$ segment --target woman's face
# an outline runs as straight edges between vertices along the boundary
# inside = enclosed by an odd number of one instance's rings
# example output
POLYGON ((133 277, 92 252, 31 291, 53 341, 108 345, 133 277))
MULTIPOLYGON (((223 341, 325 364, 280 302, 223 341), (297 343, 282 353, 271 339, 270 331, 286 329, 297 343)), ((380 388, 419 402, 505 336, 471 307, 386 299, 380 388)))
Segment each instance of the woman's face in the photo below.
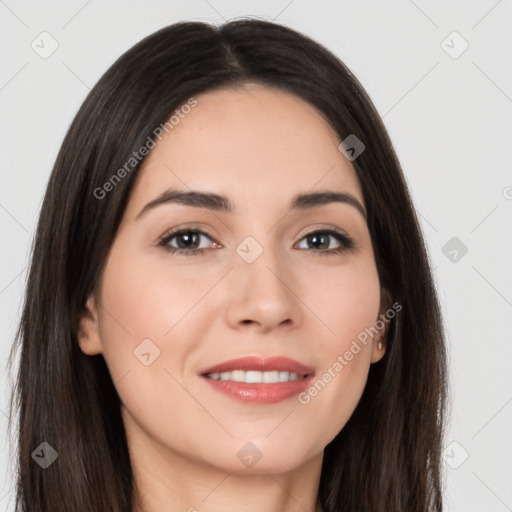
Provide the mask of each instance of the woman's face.
POLYGON ((186 461, 239 472, 288 471, 321 456, 324 448, 347 423, 363 392, 371 363, 381 359, 385 350, 377 347, 380 336, 361 335, 379 319, 380 289, 371 241, 364 214, 363 194, 353 167, 337 146, 342 141, 311 105, 292 95, 260 86, 247 86, 241 90, 222 90, 199 95, 195 107, 183 110, 178 122, 155 146, 144 161, 101 276, 82 321, 81 349, 87 354, 103 354, 122 403, 122 413, 132 450, 140 456, 186 461), (322 200, 321 195, 295 199, 317 193, 344 194, 353 200, 322 200), (192 196, 176 199, 176 193, 215 194, 215 198, 192 196), (168 192, 167 199, 150 204, 168 192))

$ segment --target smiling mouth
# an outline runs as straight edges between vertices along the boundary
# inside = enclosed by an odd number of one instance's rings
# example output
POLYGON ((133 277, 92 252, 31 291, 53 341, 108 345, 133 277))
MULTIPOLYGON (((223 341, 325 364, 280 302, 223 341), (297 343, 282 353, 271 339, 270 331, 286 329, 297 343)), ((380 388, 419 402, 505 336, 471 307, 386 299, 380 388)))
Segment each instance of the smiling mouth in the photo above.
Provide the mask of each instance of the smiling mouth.
POLYGON ((198 373, 213 389, 233 399, 247 403, 260 404, 274 404, 290 398, 302 392, 311 382, 315 374, 315 370, 293 359, 280 356, 267 357, 251 355, 228 361, 206 368, 201 369, 198 373))
POLYGON ((295 372, 272 370, 274 371, 255 371, 233 370, 234 371, 208 373, 204 376, 213 380, 228 381, 252 384, 271 384, 294 381, 305 379, 309 375, 299 375, 295 372))

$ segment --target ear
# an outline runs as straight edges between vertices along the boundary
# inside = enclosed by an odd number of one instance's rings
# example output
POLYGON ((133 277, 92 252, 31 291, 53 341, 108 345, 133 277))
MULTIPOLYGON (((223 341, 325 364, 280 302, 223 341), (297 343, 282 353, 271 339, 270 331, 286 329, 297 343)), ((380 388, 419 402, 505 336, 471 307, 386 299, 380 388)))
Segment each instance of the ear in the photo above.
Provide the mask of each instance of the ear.
POLYGON ((387 346, 387 335, 389 328, 389 320, 385 314, 392 305, 392 298, 390 293, 386 288, 382 287, 381 290, 381 298, 378 318, 376 320, 376 326, 381 328, 378 329, 378 334, 375 335, 372 341, 372 348, 371 363, 378 362, 384 357, 387 346))
POLYGON ((93 293, 91 293, 87 300, 80 317, 79 323, 78 338, 79 346, 84 353, 88 355, 95 355, 102 352, 102 346, 98 318, 97 304, 93 293))

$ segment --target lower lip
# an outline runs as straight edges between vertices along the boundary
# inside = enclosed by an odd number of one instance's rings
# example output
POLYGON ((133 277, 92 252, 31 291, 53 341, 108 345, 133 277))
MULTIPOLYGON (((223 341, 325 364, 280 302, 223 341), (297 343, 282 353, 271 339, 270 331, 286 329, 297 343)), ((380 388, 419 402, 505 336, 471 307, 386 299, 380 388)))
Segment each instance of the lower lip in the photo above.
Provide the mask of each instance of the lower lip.
POLYGON ((310 376, 299 380, 275 383, 267 383, 255 384, 230 381, 224 381, 211 379, 203 376, 214 389, 232 398, 243 402, 256 403, 263 403, 267 404, 280 402, 296 395, 305 390, 309 385, 313 377, 311 374, 310 376))

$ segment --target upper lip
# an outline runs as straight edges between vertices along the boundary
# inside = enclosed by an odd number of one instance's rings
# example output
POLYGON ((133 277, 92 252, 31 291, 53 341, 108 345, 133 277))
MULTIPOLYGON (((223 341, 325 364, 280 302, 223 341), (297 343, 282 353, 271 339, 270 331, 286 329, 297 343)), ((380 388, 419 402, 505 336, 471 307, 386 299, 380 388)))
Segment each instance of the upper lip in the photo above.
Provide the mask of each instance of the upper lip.
POLYGON ((213 373, 228 372, 235 370, 256 371, 284 371, 293 372, 301 376, 306 376, 314 374, 314 370, 293 359, 287 357, 277 356, 270 357, 252 356, 246 356, 235 359, 229 360, 213 366, 198 371, 202 375, 213 373))

